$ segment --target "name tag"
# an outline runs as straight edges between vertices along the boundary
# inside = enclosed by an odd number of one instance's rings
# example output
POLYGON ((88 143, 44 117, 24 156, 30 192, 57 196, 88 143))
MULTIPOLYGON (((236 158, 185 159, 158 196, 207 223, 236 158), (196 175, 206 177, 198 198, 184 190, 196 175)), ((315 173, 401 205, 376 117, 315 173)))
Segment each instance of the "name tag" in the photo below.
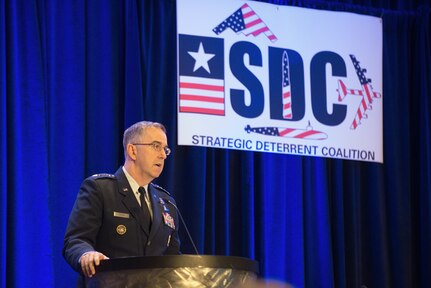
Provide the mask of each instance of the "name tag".
POLYGON ((114 210, 113 215, 115 217, 126 218, 130 218, 130 214, 126 213, 116 212, 114 210))

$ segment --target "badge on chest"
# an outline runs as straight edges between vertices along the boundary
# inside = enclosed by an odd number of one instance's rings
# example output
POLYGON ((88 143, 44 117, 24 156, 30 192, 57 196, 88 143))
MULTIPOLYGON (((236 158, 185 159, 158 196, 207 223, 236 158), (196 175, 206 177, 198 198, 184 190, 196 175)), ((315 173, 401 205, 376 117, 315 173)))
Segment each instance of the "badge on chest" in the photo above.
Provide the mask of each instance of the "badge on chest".
POLYGON ((165 213, 162 213, 164 220, 165 225, 166 225, 171 228, 175 230, 175 225, 173 217, 167 212, 163 212, 165 213))
POLYGON ((127 229, 125 225, 118 225, 116 229, 117 234, 122 235, 124 235, 126 233, 127 229))

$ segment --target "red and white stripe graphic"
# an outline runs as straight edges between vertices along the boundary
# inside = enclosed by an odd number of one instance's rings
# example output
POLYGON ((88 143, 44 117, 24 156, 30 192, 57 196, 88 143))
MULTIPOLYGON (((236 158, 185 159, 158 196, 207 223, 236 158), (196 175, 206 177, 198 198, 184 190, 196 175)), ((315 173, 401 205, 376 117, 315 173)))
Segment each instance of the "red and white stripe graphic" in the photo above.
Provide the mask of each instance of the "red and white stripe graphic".
POLYGON ((180 76, 179 93, 179 108, 180 112, 186 112, 207 114, 216 115, 225 115, 224 80, 206 78, 185 76, 180 76))
POLYGON ((292 119, 293 115, 292 114, 291 91, 290 78, 289 61, 288 56, 286 51, 283 52, 282 65, 282 92, 283 114, 283 118, 286 119, 292 119))
POLYGON ((327 134, 323 132, 311 129, 310 130, 298 129, 288 128, 284 128, 278 127, 280 137, 286 137, 299 139, 316 140, 323 140, 327 138, 327 134))
POLYGON ((381 98, 382 96, 381 94, 372 90, 372 86, 369 84, 362 84, 362 90, 354 89, 348 89, 342 80, 338 80, 338 101, 340 102, 348 95, 359 96, 363 97, 361 101, 354 119, 351 126, 351 129, 356 129, 361 122, 361 119, 365 118, 366 120, 367 116, 366 111, 368 110, 372 110, 372 106, 373 98, 381 98))
POLYGON ((380 98, 383 96, 381 94, 373 91, 371 83, 373 81, 365 76, 366 69, 361 68, 360 62, 356 59, 355 55, 351 54, 350 57, 358 77, 359 82, 361 83, 362 90, 348 89, 344 83, 340 79, 338 82, 339 86, 337 90, 338 92, 338 99, 340 102, 348 95, 358 96, 362 97, 360 104, 358 108, 354 119, 351 126, 351 129, 356 129, 361 122, 361 119, 367 118, 366 110, 372 110, 372 106, 373 98, 380 98))
POLYGON ((302 129, 283 127, 252 127, 248 124, 245 128, 246 133, 251 133, 251 132, 264 135, 291 138, 301 139, 308 140, 323 140, 328 138, 327 134, 321 131, 314 130, 310 123, 309 123, 306 129, 302 129))
POLYGON ((241 9, 243 16, 245 27, 245 29, 241 32, 243 33, 247 36, 251 34, 252 35, 256 37, 258 35, 262 33, 264 33, 271 42, 277 41, 277 37, 271 32, 267 26, 248 4, 244 4, 241 8, 241 9))

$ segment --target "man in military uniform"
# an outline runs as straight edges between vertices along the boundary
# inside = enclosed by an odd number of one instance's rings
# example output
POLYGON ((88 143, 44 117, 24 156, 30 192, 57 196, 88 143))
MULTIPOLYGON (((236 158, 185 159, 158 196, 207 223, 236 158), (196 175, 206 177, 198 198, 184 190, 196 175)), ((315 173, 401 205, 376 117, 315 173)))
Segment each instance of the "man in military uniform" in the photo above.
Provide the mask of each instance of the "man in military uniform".
POLYGON ((165 160, 171 152, 167 145, 167 139, 165 127, 159 123, 142 121, 133 125, 124 132, 123 143, 125 159, 124 165, 118 169, 114 175, 106 174, 98 174, 84 180, 81 186, 70 216, 64 239, 63 255, 68 263, 77 271, 88 277, 92 277, 95 273, 95 267, 104 259, 129 256, 152 256, 170 254, 179 254, 180 244, 178 233, 178 217, 174 200, 167 191, 151 182, 160 175, 163 169, 165 160))

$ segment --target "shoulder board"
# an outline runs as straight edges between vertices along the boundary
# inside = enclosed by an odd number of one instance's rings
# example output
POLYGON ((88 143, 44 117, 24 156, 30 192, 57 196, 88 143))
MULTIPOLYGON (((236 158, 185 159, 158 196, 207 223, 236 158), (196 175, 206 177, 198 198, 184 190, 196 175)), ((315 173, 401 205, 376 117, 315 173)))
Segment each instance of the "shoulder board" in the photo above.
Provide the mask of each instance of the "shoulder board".
POLYGON ((96 179, 107 178, 114 179, 116 178, 115 175, 106 173, 103 173, 99 174, 95 174, 90 177, 96 179))
POLYGON ((156 184, 152 183, 150 183, 153 187, 164 192, 169 195, 171 194, 167 191, 167 190, 156 184))

